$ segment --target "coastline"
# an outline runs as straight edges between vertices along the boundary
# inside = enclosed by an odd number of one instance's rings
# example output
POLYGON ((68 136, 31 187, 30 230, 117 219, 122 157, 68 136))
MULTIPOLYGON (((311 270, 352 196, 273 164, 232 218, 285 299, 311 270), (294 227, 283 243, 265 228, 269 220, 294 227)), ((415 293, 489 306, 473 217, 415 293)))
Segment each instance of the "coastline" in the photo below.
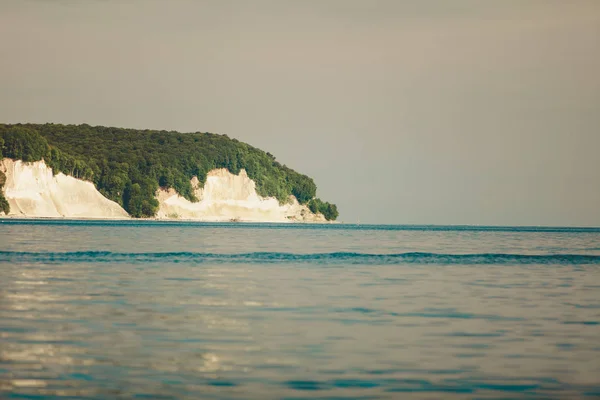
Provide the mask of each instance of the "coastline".
POLYGON ((291 220, 287 221, 275 220, 250 220, 239 219, 235 220, 227 219, 203 219, 181 218, 135 218, 129 217, 125 218, 121 217, 87 217, 41 216, 31 216, 11 214, 9 215, 0 215, 0 223, 4 220, 21 220, 34 221, 38 220, 63 221, 109 221, 132 222, 180 222, 201 223, 234 224, 238 223, 243 224, 310 224, 318 225, 329 224, 343 224, 343 222, 337 221, 305 221, 291 220))
POLYGON ((301 204, 291 195, 287 204, 281 204, 276 198, 263 198, 257 194, 255 182, 251 180, 243 168, 237 176, 224 169, 210 170, 202 187, 195 177, 191 181, 195 196, 200 201, 192 202, 184 198, 173 189, 157 189, 155 197, 160 205, 153 217, 133 217, 119 204, 103 196, 92 183, 59 173, 55 175, 43 160, 31 163, 5 158, 0 163, 0 169, 6 176, 6 182, 1 190, 8 202, 11 210, 8 214, 0 213, 0 218, 47 219, 91 220, 120 220, 177 221, 217 223, 331 223, 320 213, 312 213, 306 204, 301 204))

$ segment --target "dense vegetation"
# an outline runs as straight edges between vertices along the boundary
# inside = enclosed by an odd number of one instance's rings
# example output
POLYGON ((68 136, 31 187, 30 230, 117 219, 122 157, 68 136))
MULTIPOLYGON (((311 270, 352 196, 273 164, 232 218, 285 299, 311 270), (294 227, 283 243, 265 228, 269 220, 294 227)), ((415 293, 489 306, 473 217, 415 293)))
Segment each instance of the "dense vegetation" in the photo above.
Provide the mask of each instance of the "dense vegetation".
POLYGON ((44 159, 55 173, 61 172, 82 179, 91 180, 102 194, 121 205, 134 217, 149 217, 155 215, 159 205, 154 196, 158 187, 173 188, 181 195, 191 201, 196 201, 190 181, 194 175, 203 184, 209 171, 216 168, 225 168, 236 175, 244 168, 249 177, 255 181, 258 194, 264 197, 275 197, 282 203, 288 201, 290 195, 294 195, 301 204, 307 204, 313 212, 321 212, 329 221, 338 217, 337 206, 315 199, 316 186, 313 180, 279 163, 271 154, 226 136, 207 133, 183 133, 163 131, 139 130, 84 125, 30 124, 0 125, 0 155, 29 162, 44 159))
POLYGON ((10 211, 10 207, 8 202, 4 196, 2 190, 3 187, 5 183, 6 178, 5 174, 1 171, 0 172, 0 213, 3 212, 6 214, 10 211))
POLYGON ((324 202, 317 198, 314 198, 309 201, 307 205, 311 212, 316 213, 320 213, 324 215, 327 220, 336 220, 339 214, 336 205, 326 202, 324 202))
MULTIPOLYGON (((4 196, 2 189, 5 183, 6 179, 6 178, 5 174, 1 171, 0 172, 0 213, 4 212, 6 215, 10 211, 10 207, 8 203, 8 202, 4 196)), ((2 149, 4 145, 4 141, 2 136, 0 136, 0 160, 2 160, 2 149)))

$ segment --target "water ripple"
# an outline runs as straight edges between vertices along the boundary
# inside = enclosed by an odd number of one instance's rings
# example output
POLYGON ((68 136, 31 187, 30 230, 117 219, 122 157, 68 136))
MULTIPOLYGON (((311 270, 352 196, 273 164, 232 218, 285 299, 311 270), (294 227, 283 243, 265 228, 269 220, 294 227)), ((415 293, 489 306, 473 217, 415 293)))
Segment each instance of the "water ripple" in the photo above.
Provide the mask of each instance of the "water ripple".
POLYGON ((261 252, 226 254, 185 252, 127 253, 104 251, 50 252, 34 252, 0 251, 0 262, 25 263, 35 262, 42 263, 102 263, 117 262, 140 263, 166 262, 175 263, 183 262, 194 263, 247 263, 251 264, 278 263, 298 263, 378 265, 423 264, 446 265, 560 265, 600 265, 600 255, 572 254, 507 254, 503 253, 455 254, 412 252, 392 254, 376 254, 343 252, 302 254, 271 252, 261 252))
POLYGON ((300 399, 461 399, 470 398, 573 399, 598 397, 600 390, 600 268, 600 231, 482 229, 369 229, 304 226, 199 225, 147 223, 2 223, 0 231, 0 398, 65 399, 300 399))

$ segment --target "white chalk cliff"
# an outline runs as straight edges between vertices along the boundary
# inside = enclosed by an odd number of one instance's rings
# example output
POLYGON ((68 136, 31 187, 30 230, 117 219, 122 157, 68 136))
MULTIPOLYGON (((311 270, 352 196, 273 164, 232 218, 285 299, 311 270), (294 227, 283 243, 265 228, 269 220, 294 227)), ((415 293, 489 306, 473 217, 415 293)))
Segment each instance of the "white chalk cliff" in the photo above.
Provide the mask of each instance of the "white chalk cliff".
POLYGON ((0 169, 6 176, 6 181, 2 190, 10 206, 9 216, 44 217, 97 218, 128 218, 128 213, 116 203, 102 196, 91 182, 84 181, 60 173, 54 176, 51 168, 42 161, 31 163, 25 163, 19 160, 3 159, 0 163, 0 169))
POLYGON ((214 221, 279 222, 301 221, 306 222, 326 222, 322 214, 314 214, 305 206, 298 203, 296 199, 291 195, 288 204, 280 205, 276 198, 263 198, 258 195, 255 188, 255 182, 248 177, 246 171, 242 169, 237 176, 224 169, 215 169, 208 173, 204 186, 200 187, 198 180, 194 178, 191 182, 199 202, 193 203, 179 195, 172 189, 167 190, 159 189, 157 196, 160 206, 156 218, 175 218, 214 221))
MULTIPOLYGON (((239 175, 234 175, 225 169, 217 169, 208 173, 204 187, 200 187, 198 180, 194 178, 191 182, 199 202, 193 203, 177 194, 173 189, 156 191, 159 204, 157 219, 184 219, 210 221, 287 222, 293 221, 316 222, 324 222, 325 218, 320 214, 314 214, 305 206, 299 204, 292 195, 288 204, 280 205, 276 198, 262 198, 256 193, 255 184, 242 169, 239 175)), ((30 163, 25 163, 19 160, 3 159, 0 163, 0 169, 6 176, 6 181, 2 190, 10 206, 9 216, 38 217, 95 218, 129 218, 127 212, 115 202, 104 197, 92 183, 61 174, 53 175, 52 169, 42 161, 30 163)))

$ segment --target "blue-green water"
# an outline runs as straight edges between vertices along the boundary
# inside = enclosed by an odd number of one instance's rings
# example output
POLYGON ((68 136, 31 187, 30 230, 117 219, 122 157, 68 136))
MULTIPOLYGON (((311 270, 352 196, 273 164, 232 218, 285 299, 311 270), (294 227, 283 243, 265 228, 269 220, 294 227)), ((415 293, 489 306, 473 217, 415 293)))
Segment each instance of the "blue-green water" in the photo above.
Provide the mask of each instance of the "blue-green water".
POLYGON ((207 224, 187 223, 0 220, 0 398, 65 399, 289 399, 314 398, 389 399, 403 398, 446 399, 482 398, 569 399, 600 397, 600 229, 395 226, 207 224))

